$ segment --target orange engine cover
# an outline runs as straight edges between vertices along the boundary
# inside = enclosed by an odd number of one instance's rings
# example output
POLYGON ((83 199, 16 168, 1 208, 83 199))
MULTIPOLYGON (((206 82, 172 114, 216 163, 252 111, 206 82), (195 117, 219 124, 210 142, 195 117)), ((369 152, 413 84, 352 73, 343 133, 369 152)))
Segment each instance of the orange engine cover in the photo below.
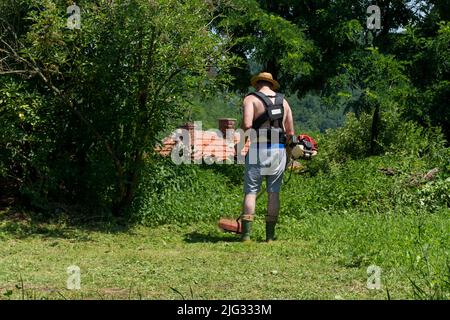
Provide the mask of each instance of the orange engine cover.
POLYGON ((239 234, 242 233, 242 226, 239 220, 238 221, 236 220, 224 218, 221 218, 219 221, 218 225, 220 229, 226 232, 230 232, 239 234))

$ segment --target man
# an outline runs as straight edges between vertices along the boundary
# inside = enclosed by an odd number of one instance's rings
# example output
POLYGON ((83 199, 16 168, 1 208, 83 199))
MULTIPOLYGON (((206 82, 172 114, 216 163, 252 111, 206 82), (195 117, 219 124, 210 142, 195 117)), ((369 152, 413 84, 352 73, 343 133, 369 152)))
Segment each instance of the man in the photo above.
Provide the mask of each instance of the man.
POLYGON ((251 84, 257 91, 246 96, 243 102, 243 117, 242 128, 246 133, 250 130, 254 130, 250 136, 251 144, 245 160, 244 191, 245 195, 243 209, 241 217, 243 231, 241 237, 242 242, 250 241, 251 228, 254 218, 257 194, 260 190, 263 176, 266 177, 268 200, 268 205, 266 219, 266 242, 272 242, 275 237, 275 227, 277 222, 280 205, 279 194, 287 159, 285 146, 287 142, 294 134, 293 119, 291 109, 284 96, 275 92, 279 86, 278 82, 274 80, 271 74, 265 72, 251 78, 251 84))

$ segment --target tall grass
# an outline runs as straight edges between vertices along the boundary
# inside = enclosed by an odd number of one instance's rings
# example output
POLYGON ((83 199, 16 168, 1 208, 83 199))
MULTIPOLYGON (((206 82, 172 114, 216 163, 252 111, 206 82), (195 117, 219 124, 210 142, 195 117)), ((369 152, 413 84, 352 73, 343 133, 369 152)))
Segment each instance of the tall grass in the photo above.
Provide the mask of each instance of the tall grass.
MULTIPOLYGON (((301 174, 294 173, 288 183, 284 185, 281 195, 281 213, 280 234, 287 240, 303 239, 315 243, 316 254, 328 255, 341 265, 350 268, 364 268, 373 264, 382 267, 387 293, 391 284, 404 286, 412 297, 424 299, 448 299, 450 292, 449 282, 450 214, 450 150, 444 147, 444 141, 438 131, 422 129, 410 123, 388 122, 391 129, 395 125, 401 132, 400 137, 385 137, 380 147, 383 152, 376 156, 367 156, 364 152, 364 134, 357 136, 358 132, 366 133, 368 124, 351 116, 346 126, 318 137, 321 143, 319 156, 311 162, 306 163, 306 173, 301 174), (435 168, 433 176, 426 174, 435 168)), ((144 224, 187 223, 206 222, 215 223, 220 216, 239 216, 242 200, 242 182, 243 168, 238 166, 175 166, 167 160, 160 159, 148 166, 139 197, 135 203, 135 218, 144 224)), ((261 197, 257 205, 257 216, 261 221, 266 213, 267 197, 261 197)))

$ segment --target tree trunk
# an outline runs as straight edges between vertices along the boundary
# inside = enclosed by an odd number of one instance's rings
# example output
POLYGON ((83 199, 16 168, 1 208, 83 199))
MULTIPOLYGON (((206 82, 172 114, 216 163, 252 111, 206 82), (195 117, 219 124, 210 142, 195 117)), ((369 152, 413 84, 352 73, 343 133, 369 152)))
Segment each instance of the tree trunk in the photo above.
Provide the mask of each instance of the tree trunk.
POLYGON ((278 71, 279 73, 277 62, 275 57, 273 57, 267 62, 266 67, 266 71, 272 74, 273 78, 278 80, 278 71))
POLYGON ((124 212, 132 203, 134 199, 138 185, 143 162, 143 152, 137 151, 132 167, 119 182, 118 189, 119 189, 119 193, 113 206, 112 212, 114 216, 119 217, 123 216, 124 212))
POLYGON ((378 103, 377 103, 373 114, 371 130, 370 147, 370 155, 375 155, 376 153, 376 145, 379 133, 380 117, 380 107, 378 103))

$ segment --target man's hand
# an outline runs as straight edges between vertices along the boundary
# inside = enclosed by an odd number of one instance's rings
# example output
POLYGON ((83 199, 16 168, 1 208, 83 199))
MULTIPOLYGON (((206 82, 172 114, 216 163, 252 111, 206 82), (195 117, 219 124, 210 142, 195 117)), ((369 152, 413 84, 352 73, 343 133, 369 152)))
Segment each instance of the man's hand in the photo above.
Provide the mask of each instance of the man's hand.
POLYGON ((292 158, 292 149, 293 149, 291 145, 293 137, 292 135, 287 135, 286 139, 286 143, 285 147, 286 147, 287 158, 288 160, 292 158))

